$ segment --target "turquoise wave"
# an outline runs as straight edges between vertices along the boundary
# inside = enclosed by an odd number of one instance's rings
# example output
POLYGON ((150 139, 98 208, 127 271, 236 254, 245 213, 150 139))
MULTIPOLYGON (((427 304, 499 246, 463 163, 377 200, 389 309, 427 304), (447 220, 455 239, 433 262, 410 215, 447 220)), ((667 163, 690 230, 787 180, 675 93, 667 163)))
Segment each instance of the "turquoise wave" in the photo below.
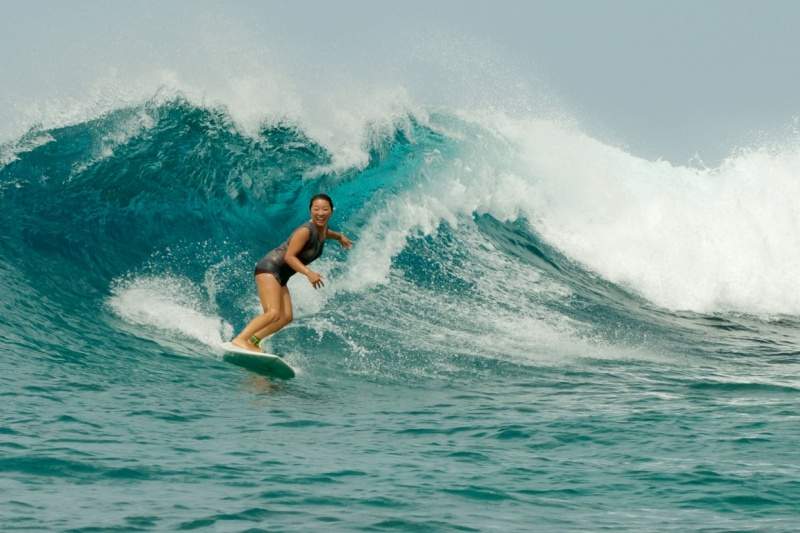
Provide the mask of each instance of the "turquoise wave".
MULTIPOLYGON (((223 108, 202 108, 180 99, 122 109, 87 122, 45 131, 33 129, 14 146, 26 146, 25 139, 44 139, 16 152, 0 170, 0 255, 6 336, 30 338, 32 322, 59 338, 82 335, 100 342, 124 332, 138 336, 137 331, 108 318, 107 301, 117 286, 138 277, 173 277, 200 288, 214 271, 216 286, 190 304, 238 328, 253 311, 241 303, 252 291, 248 272, 263 253, 284 240, 288 230, 305 220, 308 197, 321 190, 336 198, 336 224, 359 240, 364 232, 393 231, 392 223, 375 225, 375 217, 393 218, 394 201, 437 180, 467 151, 481 149, 474 127, 442 114, 426 125, 409 117, 410 128, 401 128, 372 142, 368 166, 332 172, 330 154, 294 124, 267 123, 255 135, 242 133, 223 108)), ((472 307, 489 316, 532 317, 548 326, 546 350, 567 346, 566 352, 574 352, 573 339, 583 343, 577 352, 607 344, 709 355, 722 351, 765 349, 769 341, 737 334, 737 323, 752 321, 758 330, 764 321, 740 316, 708 316, 667 311, 594 274, 539 237, 532 222, 523 218, 505 221, 475 212, 435 221, 435 232, 409 232, 401 246, 388 256, 394 277, 387 283, 337 292, 322 316, 337 316, 338 336, 323 346, 336 346, 331 352, 352 351, 341 336, 369 350, 396 341, 406 358, 411 353, 429 362, 452 355, 446 346, 422 341, 417 345, 401 340, 404 329, 459 329, 488 336, 501 336, 504 318, 474 319, 474 313, 462 316, 447 309, 472 307), (427 320, 407 315, 397 327, 399 305, 413 306, 425 301, 427 320), (478 241, 461 239, 462 232, 479 235, 478 241), (506 265, 523 265, 513 276, 506 265), (478 286, 491 281, 494 293, 478 286), (714 320, 734 324, 725 329, 714 320)), ((369 263, 347 267, 345 253, 330 245, 331 276, 357 276, 369 263)), ((503 356, 527 349, 521 339, 499 349, 503 356)), ((487 347, 477 339, 464 353, 484 353, 487 347)), ((300 336, 309 343, 321 333, 308 331, 300 336)), ((775 348, 776 354, 793 350, 792 343, 775 348)))

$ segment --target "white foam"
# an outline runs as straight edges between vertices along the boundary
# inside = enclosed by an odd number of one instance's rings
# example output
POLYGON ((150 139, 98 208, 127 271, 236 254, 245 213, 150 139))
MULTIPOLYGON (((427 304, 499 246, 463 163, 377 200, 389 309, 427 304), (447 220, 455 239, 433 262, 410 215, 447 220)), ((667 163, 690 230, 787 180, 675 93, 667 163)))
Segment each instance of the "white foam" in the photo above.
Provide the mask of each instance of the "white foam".
MULTIPOLYGON (((517 184, 501 195, 535 223, 542 235, 570 256, 611 281, 631 287, 653 301, 668 308, 700 311, 733 310, 757 313, 800 313, 800 293, 796 289, 796 273, 800 264, 800 215, 795 200, 800 194, 800 150, 797 145, 743 151, 725 160, 719 167, 711 169, 676 166, 663 161, 649 161, 632 156, 621 149, 604 144, 577 131, 549 123, 503 118, 494 120, 497 130, 519 149, 517 184)), ((488 205, 489 212, 496 213, 495 205, 488 205)))
POLYGON ((215 347, 233 334, 232 326, 215 315, 207 311, 198 290, 189 280, 171 276, 149 276, 116 281, 112 286, 112 293, 107 302, 110 308, 121 318, 132 325, 162 332, 171 336, 178 335, 180 341, 187 338, 195 340, 211 347, 215 347))
POLYGON ((43 130, 59 128, 88 121, 115 110, 139 105, 151 98, 161 98, 168 99, 174 96, 176 92, 159 91, 160 88, 169 87, 174 80, 174 75, 167 70, 155 69, 145 75, 132 79, 126 79, 115 69, 110 69, 101 76, 86 84, 80 95, 54 94, 38 98, 34 100, 21 98, 15 102, 13 115, 0 126, 0 142, 6 142, 20 137, 32 127, 43 130))
POLYGON ((23 153, 28 152, 52 142, 55 139, 50 135, 46 133, 41 133, 30 136, 26 136, 19 139, 15 142, 0 145, 0 168, 18 159, 18 156, 23 153))

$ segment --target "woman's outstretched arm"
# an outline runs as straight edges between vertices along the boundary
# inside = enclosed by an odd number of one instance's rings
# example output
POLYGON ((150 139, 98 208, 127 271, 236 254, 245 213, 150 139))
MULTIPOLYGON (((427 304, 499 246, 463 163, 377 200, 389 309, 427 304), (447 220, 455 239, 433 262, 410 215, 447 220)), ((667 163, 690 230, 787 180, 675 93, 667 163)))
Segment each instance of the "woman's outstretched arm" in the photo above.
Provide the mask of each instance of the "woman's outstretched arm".
POLYGON ((331 239, 339 241, 344 248, 348 249, 352 246, 352 242, 342 233, 338 232, 328 229, 326 233, 326 239, 331 239))

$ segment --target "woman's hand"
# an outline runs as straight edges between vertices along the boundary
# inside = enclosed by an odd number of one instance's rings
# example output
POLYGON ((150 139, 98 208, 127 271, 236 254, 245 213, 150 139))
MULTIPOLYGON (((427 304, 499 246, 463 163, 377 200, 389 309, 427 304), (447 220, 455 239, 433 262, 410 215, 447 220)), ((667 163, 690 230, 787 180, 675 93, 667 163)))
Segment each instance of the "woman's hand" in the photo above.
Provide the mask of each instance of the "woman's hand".
POLYGON ((309 281, 314 288, 317 289, 324 286, 323 280, 320 274, 313 271, 309 270, 306 275, 309 281))
POLYGON ((340 235, 340 239, 339 241, 341 246, 346 249, 350 249, 352 246, 352 242, 343 234, 340 235))

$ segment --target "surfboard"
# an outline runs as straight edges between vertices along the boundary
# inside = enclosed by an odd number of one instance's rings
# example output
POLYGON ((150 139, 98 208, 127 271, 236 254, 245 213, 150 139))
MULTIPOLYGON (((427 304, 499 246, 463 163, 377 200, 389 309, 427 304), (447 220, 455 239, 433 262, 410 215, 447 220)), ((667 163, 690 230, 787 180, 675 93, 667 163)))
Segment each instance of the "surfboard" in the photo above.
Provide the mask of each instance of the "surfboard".
POLYGON ((284 379, 290 379, 295 377, 296 373, 294 369, 289 365, 279 356, 267 353, 258 353, 243 349, 234 345, 229 342, 224 342, 219 345, 225 352, 223 359, 228 362, 266 376, 284 379))

